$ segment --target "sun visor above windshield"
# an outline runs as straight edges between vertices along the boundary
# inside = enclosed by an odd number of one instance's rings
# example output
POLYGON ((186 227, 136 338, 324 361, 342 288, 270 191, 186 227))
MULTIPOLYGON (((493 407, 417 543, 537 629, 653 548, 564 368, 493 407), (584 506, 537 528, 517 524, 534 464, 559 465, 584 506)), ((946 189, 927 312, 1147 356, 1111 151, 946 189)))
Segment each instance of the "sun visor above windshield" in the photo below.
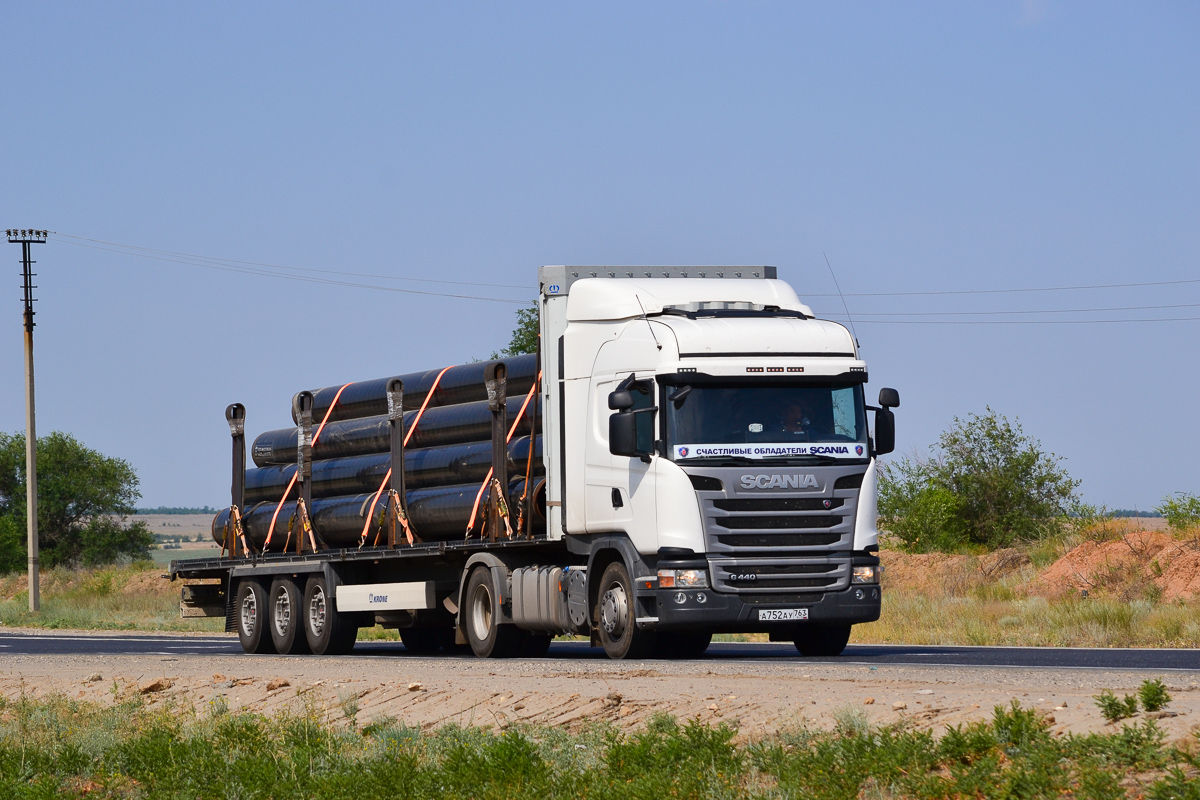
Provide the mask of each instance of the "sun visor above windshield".
POLYGON ((778 279, 720 279, 691 278, 623 279, 588 278, 578 280, 572 285, 567 304, 567 321, 601 321, 626 319, 663 313, 664 308, 699 303, 722 302, 743 303, 759 306, 774 306, 812 316, 812 310, 801 302, 790 285, 778 279))
POLYGON ((840 324, 824 320, 788 318, 701 318, 693 320, 686 317, 664 316, 656 319, 675 333, 681 359, 731 356, 754 357, 827 358, 856 358, 856 352, 851 334, 840 324))

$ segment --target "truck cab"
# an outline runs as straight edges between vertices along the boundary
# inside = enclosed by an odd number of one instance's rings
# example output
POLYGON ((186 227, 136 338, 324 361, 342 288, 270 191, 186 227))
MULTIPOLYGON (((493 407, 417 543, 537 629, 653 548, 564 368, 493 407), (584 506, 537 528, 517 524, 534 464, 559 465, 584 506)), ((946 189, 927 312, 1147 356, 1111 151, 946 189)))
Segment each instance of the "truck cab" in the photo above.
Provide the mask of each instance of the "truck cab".
POLYGON ((876 527, 876 457, 893 449, 895 390, 883 389, 878 407, 864 400, 868 373, 854 337, 839 323, 818 319, 771 267, 616 268, 552 266, 539 270, 548 538, 563 540, 570 552, 586 558, 595 639, 617 658, 647 649, 652 640, 674 641, 682 650, 706 644, 712 633, 767 632, 773 640, 793 640, 803 654, 836 654, 844 648, 852 624, 880 617, 878 534, 876 527), (873 409, 875 436, 867 423, 873 409))

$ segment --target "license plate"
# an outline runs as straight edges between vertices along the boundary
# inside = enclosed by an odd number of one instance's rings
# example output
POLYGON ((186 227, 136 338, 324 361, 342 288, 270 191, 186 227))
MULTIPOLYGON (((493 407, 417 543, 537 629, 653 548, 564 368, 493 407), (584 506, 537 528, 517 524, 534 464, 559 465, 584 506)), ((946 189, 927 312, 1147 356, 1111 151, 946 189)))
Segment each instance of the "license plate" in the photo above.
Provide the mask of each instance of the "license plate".
POLYGON ((808 620, 808 609, 801 608, 799 609, 758 609, 758 621, 783 621, 808 620))

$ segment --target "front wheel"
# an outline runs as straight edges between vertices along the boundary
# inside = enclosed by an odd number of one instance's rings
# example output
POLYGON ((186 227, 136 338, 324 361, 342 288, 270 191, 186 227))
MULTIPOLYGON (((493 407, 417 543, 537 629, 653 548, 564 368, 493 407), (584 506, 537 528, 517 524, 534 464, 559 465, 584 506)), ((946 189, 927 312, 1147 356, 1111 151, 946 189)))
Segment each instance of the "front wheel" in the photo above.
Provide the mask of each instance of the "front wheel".
POLYGON ((638 629, 636 625, 636 614, 635 599, 631 580, 624 564, 618 561, 610 564, 603 572, 598 592, 598 606, 596 616, 599 621, 599 639, 607 655, 613 659, 642 658, 652 655, 655 645, 655 638, 652 632, 638 629))
POLYGON ((809 626, 802 627, 798 632, 795 642, 796 649, 805 657, 831 657, 841 655, 847 645, 852 626, 848 624, 843 625, 809 626))

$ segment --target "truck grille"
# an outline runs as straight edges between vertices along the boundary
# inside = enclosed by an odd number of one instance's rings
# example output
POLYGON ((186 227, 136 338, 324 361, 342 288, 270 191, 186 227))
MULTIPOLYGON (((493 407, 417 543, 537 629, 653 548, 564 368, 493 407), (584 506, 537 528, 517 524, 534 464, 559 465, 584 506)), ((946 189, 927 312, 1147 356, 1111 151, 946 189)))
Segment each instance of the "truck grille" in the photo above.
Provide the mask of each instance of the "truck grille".
POLYGON ((795 551, 809 549, 849 548, 852 544, 854 499, 813 497, 713 498, 701 497, 700 501, 705 524, 709 552, 727 552, 785 548, 795 551))
POLYGON ((828 591, 838 591, 849 586, 850 570, 849 560, 835 561, 824 559, 774 558, 767 559, 747 558, 731 558, 727 559, 713 559, 709 561, 714 590, 738 593, 770 593, 828 591))

